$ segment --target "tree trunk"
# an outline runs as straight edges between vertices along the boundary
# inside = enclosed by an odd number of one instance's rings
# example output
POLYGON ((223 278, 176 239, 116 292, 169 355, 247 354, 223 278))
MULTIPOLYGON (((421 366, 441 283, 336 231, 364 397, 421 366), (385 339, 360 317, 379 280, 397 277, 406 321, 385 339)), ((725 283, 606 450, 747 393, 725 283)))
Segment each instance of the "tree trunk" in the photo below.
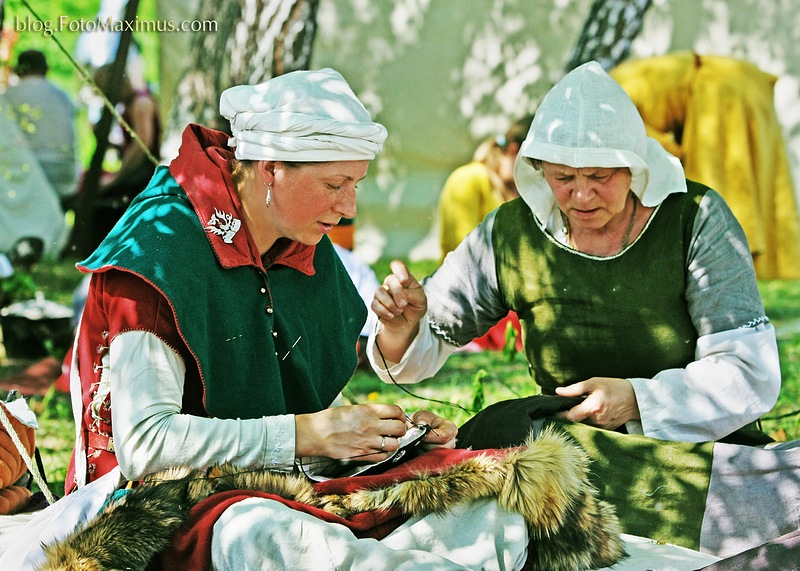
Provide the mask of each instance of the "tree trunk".
POLYGON ((193 34, 190 49, 191 61, 178 85, 171 109, 167 130, 167 137, 180 133, 189 122, 227 131, 228 127, 218 112, 220 95, 223 90, 234 85, 259 83, 284 73, 309 67, 316 28, 316 16, 319 0, 282 0, 278 2, 265 0, 241 0, 221 3, 217 0, 200 0, 196 17, 197 21, 216 21, 218 28, 213 32, 193 34))
MULTIPOLYGON (((108 138, 112 127, 113 117, 111 110, 104 106, 100 119, 94 129, 96 145, 90 164, 83 177, 81 194, 75 204, 75 214, 74 223, 69 242, 62 254, 63 256, 83 258, 90 254, 95 245, 91 243, 92 233, 92 223, 94 219, 100 183, 103 171, 103 163, 108 145, 108 138)), ((120 39, 110 73, 111 79, 104 95, 112 106, 119 102, 122 83, 121 79, 125 72, 125 67, 132 36, 131 29, 123 29, 120 33, 120 39)), ((124 22, 133 22, 136 18, 139 0, 128 0, 123 18, 124 22)))
POLYGON ((566 70, 568 72, 589 61, 596 60, 607 71, 626 59, 630 52, 631 44, 642 28, 644 16, 653 0, 594 0, 588 17, 576 44, 566 70))

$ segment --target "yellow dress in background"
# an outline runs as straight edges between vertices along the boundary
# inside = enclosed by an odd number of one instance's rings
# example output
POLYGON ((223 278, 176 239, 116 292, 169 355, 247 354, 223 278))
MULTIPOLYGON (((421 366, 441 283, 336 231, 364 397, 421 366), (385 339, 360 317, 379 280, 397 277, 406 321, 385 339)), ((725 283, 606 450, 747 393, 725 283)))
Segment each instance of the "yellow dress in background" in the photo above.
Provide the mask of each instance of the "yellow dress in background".
POLYGON ((446 180, 440 196, 438 212, 439 218, 439 231, 441 251, 441 260, 459 245, 466 235, 482 222, 487 214, 502 204, 502 200, 493 189, 488 169, 484 164, 474 161, 460 167, 453 171, 446 180))
POLYGON ((785 143, 774 106, 774 86, 777 78, 744 61, 722 56, 700 56, 688 51, 624 62, 610 72, 631 97, 643 118, 650 136, 658 140, 670 152, 681 159, 688 178, 702 183, 716 190, 723 196, 744 229, 754 260, 757 277, 763 279, 800 279, 800 223, 785 143))

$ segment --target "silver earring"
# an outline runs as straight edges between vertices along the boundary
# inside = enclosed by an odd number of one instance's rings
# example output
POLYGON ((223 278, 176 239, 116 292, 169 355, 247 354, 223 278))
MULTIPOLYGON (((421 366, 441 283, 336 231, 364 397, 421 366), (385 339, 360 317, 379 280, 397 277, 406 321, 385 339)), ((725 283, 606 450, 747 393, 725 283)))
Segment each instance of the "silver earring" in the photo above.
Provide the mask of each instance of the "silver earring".
POLYGON ((267 193, 265 201, 266 207, 270 207, 272 201, 271 190, 271 183, 267 183, 267 193))

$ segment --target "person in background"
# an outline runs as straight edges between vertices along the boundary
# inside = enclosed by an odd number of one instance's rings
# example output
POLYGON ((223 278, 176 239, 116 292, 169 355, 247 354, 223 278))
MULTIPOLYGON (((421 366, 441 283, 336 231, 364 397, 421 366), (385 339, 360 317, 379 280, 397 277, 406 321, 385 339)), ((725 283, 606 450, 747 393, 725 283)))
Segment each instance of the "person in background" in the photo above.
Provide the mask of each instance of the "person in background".
POLYGON ((9 105, 11 114, 18 124, 49 182, 57 193, 64 209, 68 209, 77 191, 77 174, 76 141, 74 124, 75 107, 67 94, 47 78, 48 64, 44 54, 36 50, 27 50, 19 53, 15 72, 20 81, 5 91, 4 98, 9 105))
MULTIPOLYGON (((92 244, 97 245, 120 218, 132 200, 146 187, 154 173, 156 165, 147 155, 144 149, 127 130, 122 129, 122 142, 118 149, 119 155, 119 168, 106 174, 101 179, 98 197, 98 203, 92 222, 92 244)), ((162 134, 162 124, 158 104, 154 96, 146 89, 135 89, 127 75, 123 74, 119 80, 121 84, 119 105, 122 117, 136 134, 144 146, 157 161, 160 156, 160 146, 162 134)), ((103 93, 107 93, 114 78, 111 77, 112 64, 108 64, 100 67, 95 73, 94 80, 98 87, 103 93)))
MULTIPOLYGON (((521 144, 524 140, 532 119, 530 115, 515 123, 503 134, 485 140, 477 147, 470 162, 454 170, 446 180, 439 199, 438 216, 441 255, 440 262, 492 211, 504 203, 518 196, 513 176, 513 166, 521 144)), ((515 336, 514 346, 518 352, 522 347, 519 320, 514 311, 509 314, 481 336, 477 337, 462 349, 468 351, 501 350, 506 346, 509 328, 513 328, 515 336)))
POLYGON ((438 209, 440 243, 441 251, 440 262, 484 219, 487 214, 505 202, 519 196, 513 178, 513 165, 521 144, 531 123, 532 117, 527 117, 511 126, 504 134, 488 138, 477 147, 470 162, 457 168, 448 176, 440 195, 438 209))

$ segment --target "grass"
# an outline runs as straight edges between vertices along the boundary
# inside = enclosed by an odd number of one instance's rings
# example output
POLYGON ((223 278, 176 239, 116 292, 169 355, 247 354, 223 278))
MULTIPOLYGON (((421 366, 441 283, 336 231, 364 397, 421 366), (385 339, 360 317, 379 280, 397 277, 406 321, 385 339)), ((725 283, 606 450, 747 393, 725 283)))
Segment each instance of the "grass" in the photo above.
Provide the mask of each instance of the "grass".
MULTIPOLYGON (((455 353, 433 379, 415 385, 397 386, 383 383, 370 371, 358 370, 344 392, 345 400, 352 403, 369 402, 395 402, 410 411, 424 408, 451 419, 459 426, 469 419, 475 411, 493 402, 535 394, 537 389, 529 375, 524 357, 518 353, 480 352, 482 353, 455 353)), ((800 311, 796 300, 800 298, 800 280, 794 281, 761 281, 759 285, 768 314, 778 330, 783 385, 777 405, 762 421, 764 430, 777 440, 800 440, 800 311)), ((37 415, 40 427, 37 432, 37 440, 51 491, 61 494, 74 436, 69 396, 51 390, 47 395, 28 397, 29 405, 37 415)), ((82 278, 71 261, 40 263, 33 269, 32 276, 47 298, 67 305, 71 303, 72 292, 82 278)), ((419 279, 436 268, 436 262, 417 262, 408 264, 419 279)), ((380 278, 389 272, 389 260, 381 260, 373 266, 380 278)), ((0 358, 0 377, 4 376, 14 364, 0 358)))

